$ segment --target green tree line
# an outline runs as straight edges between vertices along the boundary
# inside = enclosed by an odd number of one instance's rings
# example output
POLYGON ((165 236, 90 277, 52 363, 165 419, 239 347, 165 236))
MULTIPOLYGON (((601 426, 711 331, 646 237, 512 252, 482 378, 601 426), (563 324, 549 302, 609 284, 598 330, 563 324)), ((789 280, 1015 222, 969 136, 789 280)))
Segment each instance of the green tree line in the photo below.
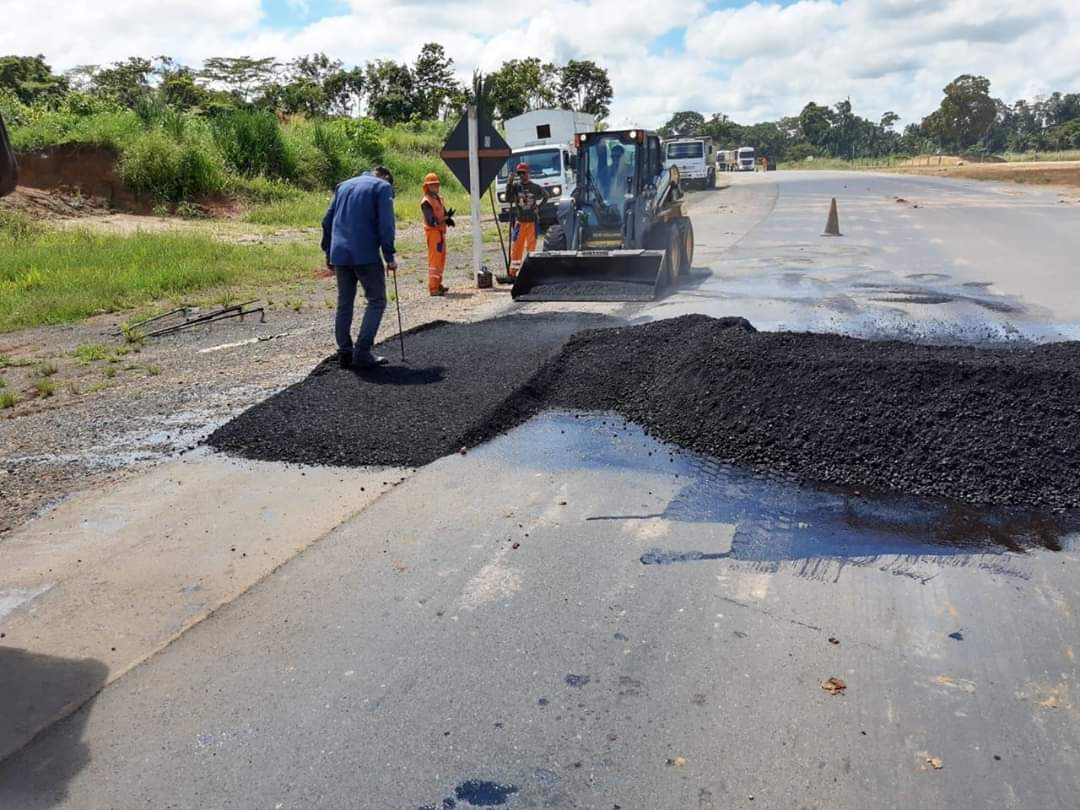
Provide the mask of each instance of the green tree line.
MULTIPOLYGON (((387 126, 416 121, 444 120, 468 101, 470 88, 455 79, 454 63, 439 43, 426 43, 411 64, 382 59, 351 68, 321 52, 281 62, 271 57, 212 57, 197 68, 182 64, 169 57, 134 57, 106 66, 82 65, 58 76, 42 56, 0 56, 0 103, 14 118, 20 106, 92 111, 110 106, 138 111, 166 106, 181 112, 195 111, 208 114, 239 109, 263 109, 288 115, 301 114, 311 118, 365 115, 387 126)), ((501 121, 531 109, 556 106, 590 113, 602 119, 609 114, 613 93, 607 71, 593 62, 572 60, 562 65, 529 58, 509 61, 485 77, 490 114, 501 121)))
POLYGON ((757 152, 777 160, 796 161, 811 157, 870 158, 938 152, 989 154, 1010 151, 1080 149, 1080 93, 1057 93, 1031 100, 1019 100, 1010 105, 990 95, 990 81, 983 76, 961 75, 945 86, 940 106, 922 120, 896 132, 899 115, 889 110, 876 121, 856 115, 850 98, 828 106, 809 101, 798 115, 751 125, 740 125, 719 112, 708 118, 696 111, 678 111, 660 130, 666 136, 709 136, 720 150, 752 145, 757 152))

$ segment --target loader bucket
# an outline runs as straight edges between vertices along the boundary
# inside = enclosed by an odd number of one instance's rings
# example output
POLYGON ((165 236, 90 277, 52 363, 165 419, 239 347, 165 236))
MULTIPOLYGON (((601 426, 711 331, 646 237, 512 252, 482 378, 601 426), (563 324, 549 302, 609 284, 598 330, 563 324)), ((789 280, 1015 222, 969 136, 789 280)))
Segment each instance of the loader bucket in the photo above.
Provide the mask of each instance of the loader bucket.
POLYGON ((648 250, 613 250, 609 251, 563 251, 534 253, 527 257, 512 287, 512 298, 521 301, 652 301, 659 295, 663 286, 664 251, 648 250))

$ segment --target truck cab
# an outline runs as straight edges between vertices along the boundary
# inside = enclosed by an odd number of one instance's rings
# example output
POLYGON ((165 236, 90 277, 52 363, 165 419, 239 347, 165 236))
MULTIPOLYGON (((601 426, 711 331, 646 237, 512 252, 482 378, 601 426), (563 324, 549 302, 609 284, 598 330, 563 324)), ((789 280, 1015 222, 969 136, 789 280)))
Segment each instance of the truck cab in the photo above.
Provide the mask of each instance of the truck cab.
POLYGON ((568 146, 552 145, 540 145, 515 150, 507 161, 500 169, 496 178, 496 196, 502 207, 499 217, 500 221, 509 221, 510 213, 506 196, 506 187, 509 176, 520 163, 528 164, 530 179, 548 191, 550 195, 548 202, 540 208, 540 226, 545 227, 555 222, 558 205, 561 199, 568 199, 576 186, 575 155, 568 146))
POLYGON ((710 140, 703 138, 677 138, 663 141, 665 169, 673 166, 678 168, 684 187, 710 188, 715 186, 715 168, 712 161, 712 145, 710 140))
POLYGON ((737 150, 737 171, 755 171, 755 151, 753 147, 742 147, 737 150))

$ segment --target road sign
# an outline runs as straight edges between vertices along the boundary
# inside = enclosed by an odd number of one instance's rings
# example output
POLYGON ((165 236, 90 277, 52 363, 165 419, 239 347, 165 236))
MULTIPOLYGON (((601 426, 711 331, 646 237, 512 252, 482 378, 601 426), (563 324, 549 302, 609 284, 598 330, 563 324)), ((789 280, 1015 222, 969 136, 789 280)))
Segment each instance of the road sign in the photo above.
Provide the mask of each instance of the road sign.
MULTIPOLYGON (((478 127, 479 187, 476 192, 480 193, 489 186, 506 160, 511 154, 511 149, 498 132, 486 118, 478 116, 478 127)), ((448 167, 467 190, 471 191, 469 169, 468 116, 463 115, 439 154, 448 167)))

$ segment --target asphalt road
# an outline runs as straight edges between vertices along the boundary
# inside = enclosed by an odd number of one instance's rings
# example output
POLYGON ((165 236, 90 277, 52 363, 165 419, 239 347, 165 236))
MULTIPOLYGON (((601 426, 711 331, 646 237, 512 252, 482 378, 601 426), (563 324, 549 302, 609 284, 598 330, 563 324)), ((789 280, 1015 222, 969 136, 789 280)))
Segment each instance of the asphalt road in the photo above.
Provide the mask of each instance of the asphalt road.
MULTIPOLYGON (((586 808, 1075 808, 1080 790, 1080 709, 1077 680, 1080 539, 1048 519, 958 510, 935 502, 867 498, 857 493, 802 489, 665 448, 616 420, 549 413, 465 456, 449 456, 419 471, 0 765, 0 807, 113 807, 586 808), (847 684, 836 696, 821 687, 832 676, 847 684)), ((746 316, 760 328, 801 328, 923 340, 1059 339, 1077 332, 1072 257, 1080 254, 1080 207, 1047 192, 864 175, 783 174, 738 178, 730 190, 694 196, 699 268, 713 271, 662 303, 619 313, 644 318, 694 311, 746 316), (840 200, 841 239, 819 237, 832 196, 840 200)), ((11 660, 31 677, 58 677, 55 662, 11 660)))

